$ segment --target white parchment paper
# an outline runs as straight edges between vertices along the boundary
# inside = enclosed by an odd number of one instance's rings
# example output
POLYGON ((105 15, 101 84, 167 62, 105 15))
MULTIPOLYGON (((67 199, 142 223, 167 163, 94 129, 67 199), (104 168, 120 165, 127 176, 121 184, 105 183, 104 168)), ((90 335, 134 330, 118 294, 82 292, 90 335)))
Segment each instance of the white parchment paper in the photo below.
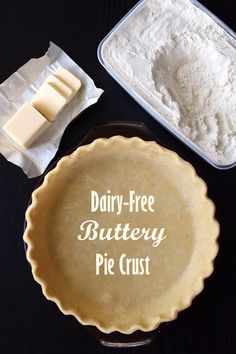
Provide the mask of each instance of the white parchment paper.
POLYGON ((21 167, 28 177, 35 177, 41 175, 49 163, 56 153, 63 133, 68 124, 85 109, 96 102, 104 91, 96 87, 92 79, 59 47, 50 41, 50 47, 45 55, 37 59, 31 59, 14 73, 4 82, 0 86, 0 151, 5 157, 9 161, 21 167), (9 138, 2 128, 4 125, 21 106, 26 102, 30 102, 37 91, 46 79, 48 75, 52 74, 58 67, 63 67, 67 69, 81 80, 81 87, 79 91, 61 113, 56 120, 30 148, 23 150, 9 138))

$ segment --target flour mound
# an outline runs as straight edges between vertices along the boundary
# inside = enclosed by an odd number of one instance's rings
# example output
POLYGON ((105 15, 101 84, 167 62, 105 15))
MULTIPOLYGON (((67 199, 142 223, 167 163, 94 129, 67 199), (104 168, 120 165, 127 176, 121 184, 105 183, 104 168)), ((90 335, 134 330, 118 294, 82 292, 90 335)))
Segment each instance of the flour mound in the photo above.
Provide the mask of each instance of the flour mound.
POLYGON ((231 161, 236 160, 236 97, 235 92, 236 84, 236 80, 232 66, 234 62, 228 59, 218 51, 211 44, 204 41, 198 36, 187 33, 183 35, 174 37, 169 45, 161 48, 157 53, 152 70, 153 78, 157 91, 161 92, 162 96, 162 102, 170 108, 175 114, 175 126, 186 135, 191 140, 206 152, 214 156, 219 161, 224 163, 226 158, 231 161))

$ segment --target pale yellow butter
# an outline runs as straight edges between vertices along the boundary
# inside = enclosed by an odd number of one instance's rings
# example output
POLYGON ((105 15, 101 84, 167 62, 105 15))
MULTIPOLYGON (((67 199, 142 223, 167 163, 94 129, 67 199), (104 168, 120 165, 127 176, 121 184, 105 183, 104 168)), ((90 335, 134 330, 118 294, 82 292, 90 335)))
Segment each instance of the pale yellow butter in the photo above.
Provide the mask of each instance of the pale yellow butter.
POLYGON ((55 120, 57 116, 62 110, 65 106, 67 102, 66 98, 61 94, 54 88, 46 82, 45 82, 38 91, 34 97, 32 101, 33 106, 51 122, 55 120))
POLYGON ((74 75, 71 72, 64 68, 60 67, 52 74, 61 80, 73 90, 75 96, 76 92, 77 93, 81 86, 81 81, 74 75))
POLYGON ((66 84, 59 78, 53 75, 49 75, 46 81, 49 85, 50 85, 65 97, 67 101, 67 103, 71 100, 74 95, 74 91, 66 84))
POLYGON ((45 117, 41 114, 29 103, 25 103, 12 117, 3 127, 4 131, 20 146, 23 148, 27 148, 32 145, 33 142, 51 125, 45 117))
POLYGON ((48 76, 48 77, 33 98, 32 103, 25 103, 3 127, 4 131, 20 146, 23 148, 27 148, 48 128, 65 106, 69 102, 79 89, 81 87, 81 83, 79 79, 67 70, 63 68, 58 68, 54 74, 48 76))

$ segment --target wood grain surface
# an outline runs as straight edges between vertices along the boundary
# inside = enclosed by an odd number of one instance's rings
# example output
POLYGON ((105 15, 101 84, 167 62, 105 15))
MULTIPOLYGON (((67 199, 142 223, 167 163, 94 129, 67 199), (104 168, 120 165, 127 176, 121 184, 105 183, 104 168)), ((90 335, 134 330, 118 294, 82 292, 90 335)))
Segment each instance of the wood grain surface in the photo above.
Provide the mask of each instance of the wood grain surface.
MULTIPOLYGON (((103 348, 72 316, 64 316, 53 303, 48 301, 43 297, 40 287, 33 280, 29 266, 26 261, 22 238, 24 215, 30 197, 39 179, 28 179, 19 168, 8 162, 0 154, 0 354, 42 354, 149 353, 172 354, 236 354, 236 291, 235 287, 236 275, 236 190, 235 186, 236 176, 236 168, 226 171, 216 170, 198 157, 159 125, 135 102, 123 90, 106 72, 98 62, 96 53, 98 44, 107 33, 137 1, 133 0, 61 0, 55 1, 47 0, 9 0, 1 4, 0 39, 0 83, 30 58, 42 56, 47 49, 50 39, 61 47, 94 79, 97 86, 102 87, 105 91, 99 102, 68 127, 63 137, 57 156, 61 156, 76 145, 93 125, 111 120, 132 120, 143 121, 152 126, 153 133, 157 135, 165 145, 174 150, 194 165, 199 175, 208 183, 209 195, 217 206, 217 217, 221 225, 220 251, 215 264, 215 272, 206 282, 205 290, 194 301, 191 307, 180 314, 178 318, 167 326, 151 345, 142 348, 124 349, 103 348)), ((202 2, 236 31, 234 6, 236 1, 223 1, 210 0, 202 2)))

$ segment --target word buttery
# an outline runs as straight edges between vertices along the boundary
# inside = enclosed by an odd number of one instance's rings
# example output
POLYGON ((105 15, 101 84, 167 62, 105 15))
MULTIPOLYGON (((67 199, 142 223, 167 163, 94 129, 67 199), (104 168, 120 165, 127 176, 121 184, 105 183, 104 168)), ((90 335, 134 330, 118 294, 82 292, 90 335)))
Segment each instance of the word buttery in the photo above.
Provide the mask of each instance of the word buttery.
POLYGON ((88 240, 92 241, 97 239, 101 240, 131 240, 135 241, 142 238, 146 241, 151 239, 153 241, 152 246, 155 247, 159 246, 162 240, 166 238, 165 232, 165 228, 157 228, 159 227, 153 228, 135 228, 131 229, 129 223, 122 224, 118 223, 115 228, 109 227, 108 228, 102 227, 101 228, 98 222, 94 220, 85 220, 80 226, 80 230, 85 232, 78 235, 77 239, 81 241, 88 240))

